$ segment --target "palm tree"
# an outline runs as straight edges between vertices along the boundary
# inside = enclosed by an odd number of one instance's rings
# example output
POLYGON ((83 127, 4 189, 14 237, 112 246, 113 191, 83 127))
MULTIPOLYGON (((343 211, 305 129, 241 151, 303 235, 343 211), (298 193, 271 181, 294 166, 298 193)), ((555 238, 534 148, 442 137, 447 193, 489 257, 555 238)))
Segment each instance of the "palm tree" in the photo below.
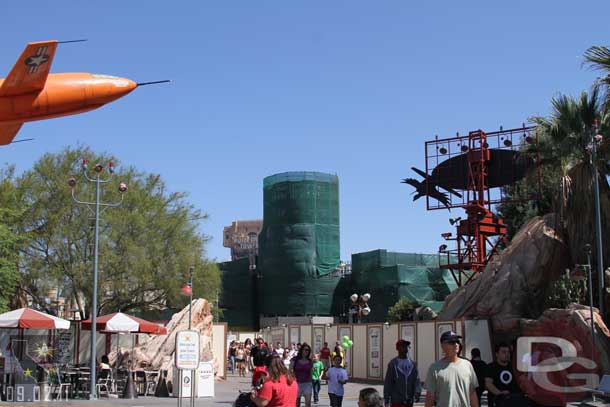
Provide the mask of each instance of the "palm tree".
POLYGON ((608 111, 610 107, 610 49, 605 46, 592 46, 585 51, 584 57, 585 59, 584 64, 589 66, 597 70, 602 71, 605 75, 597 79, 596 84, 602 86, 604 93, 603 98, 604 110, 608 111))
MULTIPOLYGON (((610 172, 607 163, 610 153, 610 140, 604 140, 600 145, 596 162, 591 161, 591 144, 594 128, 594 121, 598 120, 597 134, 610 136, 610 116, 607 112, 604 98, 609 92, 601 90, 604 84, 600 82, 593 85, 591 92, 582 92, 577 99, 563 94, 551 99, 552 111, 548 117, 534 117, 530 119, 538 125, 539 143, 539 151, 544 170, 556 175, 555 184, 559 187, 553 198, 555 211, 563 223, 559 226, 564 232, 573 262, 582 264, 588 261, 583 249, 586 244, 591 244, 593 252, 590 259, 595 263, 597 248, 595 244, 595 219, 593 182, 594 178, 593 165, 597 166, 602 214, 603 255, 605 265, 610 261, 610 188, 606 175, 610 172)), ((594 272, 595 286, 597 286, 602 276, 594 272)), ((594 271, 598 268, 593 264, 594 271)))

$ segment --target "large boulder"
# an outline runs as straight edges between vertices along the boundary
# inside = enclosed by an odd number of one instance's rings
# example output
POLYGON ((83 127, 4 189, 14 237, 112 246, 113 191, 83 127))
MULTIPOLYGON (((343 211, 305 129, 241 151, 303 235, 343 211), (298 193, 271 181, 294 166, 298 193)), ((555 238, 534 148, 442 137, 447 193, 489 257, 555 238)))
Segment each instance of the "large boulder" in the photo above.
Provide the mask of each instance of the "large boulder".
MULTIPOLYGON (((166 327, 168 335, 151 336, 145 339, 145 335, 140 335, 140 343, 133 348, 134 364, 135 369, 156 370, 168 370, 168 381, 173 379, 175 339, 177 332, 188 329, 189 323, 189 305, 174 315, 166 327)), ((214 361, 216 372, 218 367, 212 352, 212 332, 213 318, 210 305, 205 299, 195 299, 192 304, 192 329, 200 331, 200 361, 214 361)), ((131 348, 120 348, 118 358, 118 364, 127 367, 130 358, 131 348)), ((110 362, 114 365, 117 358, 117 351, 113 350, 109 355, 110 362)))
POLYGON ((494 328, 501 328, 510 320, 516 318, 536 318, 542 313, 544 306, 544 291, 549 282, 557 280, 570 264, 569 251, 557 224, 557 218, 553 213, 541 217, 536 217, 523 226, 511 242, 507 249, 489 263, 484 272, 477 276, 471 283, 461 287, 450 294, 446 299, 443 307, 438 316, 439 320, 449 320, 463 318, 486 318, 491 320, 494 328))
MULTIPOLYGON (((595 352, 591 338, 591 313, 589 307, 573 303, 568 309, 547 309, 540 318, 536 320, 520 319, 519 324, 520 336, 531 337, 545 337, 560 338, 572 344, 576 351, 576 357, 594 361, 595 365, 586 366, 587 362, 573 364, 565 369, 547 373, 539 372, 519 372, 516 368, 518 382, 521 388, 539 404, 555 406, 582 399, 587 393, 568 392, 563 393, 549 387, 544 383, 546 379, 555 386, 574 387, 583 385, 583 380, 570 377, 575 374, 592 374, 596 376, 602 373, 610 371, 610 333, 601 319, 597 309, 593 311, 595 330, 595 352)), ((552 358, 566 357, 565 351, 550 343, 538 343, 532 345, 531 352, 523 356, 531 360, 533 365, 552 358)))

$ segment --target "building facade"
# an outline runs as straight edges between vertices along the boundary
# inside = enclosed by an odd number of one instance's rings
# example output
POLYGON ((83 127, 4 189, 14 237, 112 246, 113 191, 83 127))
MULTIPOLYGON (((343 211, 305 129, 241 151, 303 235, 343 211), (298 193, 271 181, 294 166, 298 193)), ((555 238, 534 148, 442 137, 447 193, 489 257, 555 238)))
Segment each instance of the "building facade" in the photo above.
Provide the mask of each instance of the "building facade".
POLYGON ((223 240, 223 246, 231 249, 231 260, 233 261, 258 255, 258 237, 262 229, 263 221, 261 220, 241 220, 237 221, 234 221, 230 226, 224 227, 223 240))

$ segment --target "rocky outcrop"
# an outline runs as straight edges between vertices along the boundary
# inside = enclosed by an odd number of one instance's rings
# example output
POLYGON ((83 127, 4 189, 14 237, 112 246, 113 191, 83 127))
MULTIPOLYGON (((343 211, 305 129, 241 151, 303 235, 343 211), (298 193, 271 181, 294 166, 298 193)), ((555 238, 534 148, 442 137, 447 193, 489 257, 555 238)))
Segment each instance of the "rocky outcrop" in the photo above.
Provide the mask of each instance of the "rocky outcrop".
MULTIPOLYGON (((174 315, 166 327, 168 335, 150 336, 146 339, 144 335, 140 335, 140 343, 133 349, 134 363, 135 369, 156 370, 167 370, 169 381, 173 378, 175 339, 177 332, 188 329, 189 321, 189 305, 174 315)), ((200 361, 210 361, 214 359, 212 351, 212 330, 213 318, 210 305, 205 299, 195 299, 192 304, 192 329, 199 330, 200 334, 200 361)), ((118 364, 127 368, 131 352, 131 348, 120 348, 118 358, 118 364)), ((108 356, 113 366, 117 358, 117 352, 115 348, 108 356)), ((218 371, 217 365, 215 371, 218 371)))
MULTIPOLYGON (((589 307, 573 304, 567 309, 547 309, 540 318, 536 320, 521 319, 518 323, 518 330, 521 336, 546 337, 561 338, 571 343, 576 349, 576 357, 594 361, 596 365, 586 366, 587 362, 573 364, 565 369, 553 372, 544 373, 520 372, 516 369, 518 383, 522 389, 539 404, 555 406, 582 399, 586 393, 562 393, 547 387, 544 383, 545 378, 555 386, 583 386, 583 380, 571 378, 576 374, 599 374, 610 371, 610 332, 602 321, 598 312, 594 308, 595 340, 595 352, 591 338, 591 314, 589 307)), ((548 359, 566 356, 560 348, 548 343, 533 344, 529 357, 534 365, 548 359)))
POLYGON ((557 219, 553 213, 529 221, 516 235, 507 249, 489 263, 484 271, 470 283, 457 289, 447 297, 438 318, 442 320, 465 318, 490 318, 495 328, 500 328, 513 318, 536 318, 543 312, 544 289, 551 282, 557 280, 570 264, 569 251, 562 235, 558 232, 557 219))

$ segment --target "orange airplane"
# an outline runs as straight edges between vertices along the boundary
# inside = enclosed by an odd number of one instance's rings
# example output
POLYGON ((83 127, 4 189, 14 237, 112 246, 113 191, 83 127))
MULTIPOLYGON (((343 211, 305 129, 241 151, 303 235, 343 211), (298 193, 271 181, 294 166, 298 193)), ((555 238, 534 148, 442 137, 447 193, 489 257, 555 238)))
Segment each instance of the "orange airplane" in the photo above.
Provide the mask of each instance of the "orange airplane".
POLYGON ((136 83, 128 79, 111 76, 86 73, 66 73, 48 74, 59 42, 54 40, 29 43, 7 77, 0 80, 0 145, 10 144, 20 129, 24 122, 48 119, 91 111, 128 94, 138 86, 169 81, 161 81, 145 83, 136 83))

